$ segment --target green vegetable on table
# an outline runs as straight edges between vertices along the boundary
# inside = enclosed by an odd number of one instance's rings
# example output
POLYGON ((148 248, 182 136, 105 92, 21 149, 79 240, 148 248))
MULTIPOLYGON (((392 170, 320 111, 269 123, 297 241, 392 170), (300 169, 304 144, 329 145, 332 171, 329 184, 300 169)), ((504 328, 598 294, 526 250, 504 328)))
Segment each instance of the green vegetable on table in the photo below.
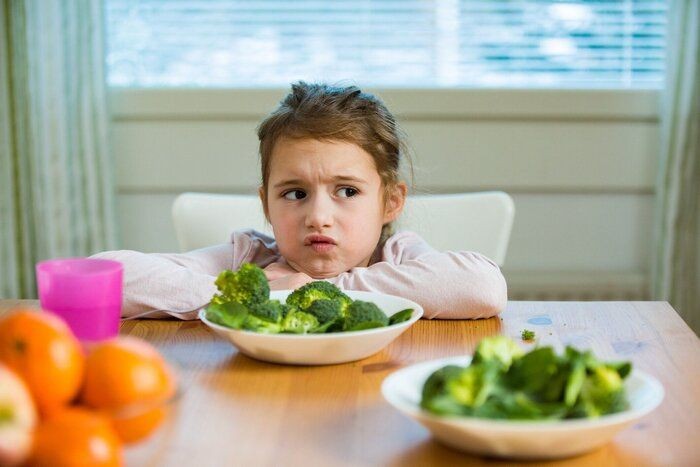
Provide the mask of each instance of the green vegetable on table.
POLYGON ((454 415, 501 419, 534 420, 595 417, 624 410, 627 406, 623 382, 631 370, 630 362, 602 362, 596 359, 590 351, 580 351, 568 346, 563 355, 557 355, 551 347, 539 347, 525 354, 514 341, 504 336, 484 338, 477 347, 471 364, 466 367, 451 365, 441 368, 430 375, 424 384, 420 406, 424 409, 438 415, 454 415))
POLYGON ((533 340, 535 337, 535 332, 527 329, 524 329, 521 333, 521 339, 525 341, 533 340))
POLYGON ((213 322, 230 328, 271 334, 282 333, 298 334, 364 330, 396 324, 409 320, 412 315, 413 309, 402 310, 388 317, 373 303, 358 300, 354 301, 333 284, 325 281, 314 281, 294 290, 287 298, 285 303, 275 300, 270 300, 269 284, 263 270, 251 263, 244 263, 237 272, 226 270, 219 274, 215 282, 219 292, 215 294, 205 311, 207 319, 213 322))

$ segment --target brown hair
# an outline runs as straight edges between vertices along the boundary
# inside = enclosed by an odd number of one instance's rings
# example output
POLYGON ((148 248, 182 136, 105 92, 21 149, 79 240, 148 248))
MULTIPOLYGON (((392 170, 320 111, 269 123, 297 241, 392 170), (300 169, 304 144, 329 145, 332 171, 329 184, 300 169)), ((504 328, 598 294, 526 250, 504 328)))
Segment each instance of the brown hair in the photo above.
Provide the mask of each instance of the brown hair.
MULTIPOLYGON (((412 174, 412 167, 404 133, 399 127, 394 117, 379 98, 371 94, 362 92, 357 86, 332 86, 325 84, 311 84, 300 81, 291 85, 291 91, 273 112, 262 121, 257 129, 261 161, 262 187, 266 194, 270 171, 272 152, 277 141, 283 137, 297 139, 308 138, 320 140, 331 140, 348 142, 356 144, 372 156, 386 193, 398 183, 401 161, 405 156, 412 174)), ((390 236, 393 230, 391 224, 385 224, 382 230, 381 243, 390 236)))

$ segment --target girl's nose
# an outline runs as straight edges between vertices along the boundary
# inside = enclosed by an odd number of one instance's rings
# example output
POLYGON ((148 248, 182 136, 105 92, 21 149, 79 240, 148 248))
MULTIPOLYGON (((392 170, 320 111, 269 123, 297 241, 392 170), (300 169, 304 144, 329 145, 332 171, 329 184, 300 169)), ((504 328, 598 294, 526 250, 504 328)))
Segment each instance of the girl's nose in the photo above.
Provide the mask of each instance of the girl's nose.
POLYGON ((308 209, 305 221, 307 228, 314 230, 320 230, 331 227, 333 224, 333 209, 332 200, 322 196, 314 196, 312 202, 307 205, 308 209))

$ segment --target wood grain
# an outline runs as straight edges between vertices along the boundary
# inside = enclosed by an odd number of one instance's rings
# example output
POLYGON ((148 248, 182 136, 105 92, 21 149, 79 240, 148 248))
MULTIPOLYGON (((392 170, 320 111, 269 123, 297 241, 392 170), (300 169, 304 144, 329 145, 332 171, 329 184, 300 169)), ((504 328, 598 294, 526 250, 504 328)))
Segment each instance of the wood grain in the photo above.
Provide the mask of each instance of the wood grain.
MULTIPOLYGON (((292 367, 258 362, 245 356, 197 322, 137 320, 122 322, 121 333, 141 337, 155 344, 178 370, 184 393, 169 423, 148 441, 126 451, 129 465, 296 465, 343 466, 376 465, 515 465, 511 462, 469 456, 435 443, 423 427, 400 414, 384 401, 379 390, 382 380, 395 369, 421 361, 473 352, 476 343, 484 336, 502 334, 518 339, 523 328, 535 331, 539 345, 553 345, 559 349, 568 344, 591 349, 603 359, 630 359, 634 365, 661 380, 667 394, 660 408, 617 436, 612 443, 589 454, 567 460, 526 465, 700 465, 700 391, 700 345, 697 337, 666 302, 510 302, 500 318, 472 321, 420 321, 382 351, 369 358, 354 363, 317 367, 292 367)), ((19 304, 36 306, 36 302, 1 300, 0 314, 19 304)))

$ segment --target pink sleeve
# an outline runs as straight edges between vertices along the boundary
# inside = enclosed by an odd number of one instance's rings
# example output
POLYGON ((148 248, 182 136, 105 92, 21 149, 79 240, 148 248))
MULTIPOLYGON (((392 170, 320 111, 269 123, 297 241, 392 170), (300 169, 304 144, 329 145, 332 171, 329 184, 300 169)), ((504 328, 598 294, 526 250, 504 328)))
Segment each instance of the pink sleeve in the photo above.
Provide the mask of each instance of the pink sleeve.
POLYGON ((178 254, 149 254, 128 250, 102 252, 91 257, 117 260, 124 264, 124 281, 122 317, 134 317, 145 314, 150 318, 173 316, 183 319, 196 319, 197 310, 208 303, 216 290, 214 283, 217 274, 225 269, 235 269, 234 260, 234 244, 229 243, 178 254))
POLYGON ((507 289, 505 280, 498 266, 486 257, 475 252, 453 251, 439 252, 431 247, 414 232, 400 232, 389 238, 383 249, 383 260, 366 268, 357 268, 328 280, 345 289, 381 292, 401 296, 417 302, 424 308, 424 318, 455 319, 471 319, 492 317, 502 311, 507 304, 507 289))

